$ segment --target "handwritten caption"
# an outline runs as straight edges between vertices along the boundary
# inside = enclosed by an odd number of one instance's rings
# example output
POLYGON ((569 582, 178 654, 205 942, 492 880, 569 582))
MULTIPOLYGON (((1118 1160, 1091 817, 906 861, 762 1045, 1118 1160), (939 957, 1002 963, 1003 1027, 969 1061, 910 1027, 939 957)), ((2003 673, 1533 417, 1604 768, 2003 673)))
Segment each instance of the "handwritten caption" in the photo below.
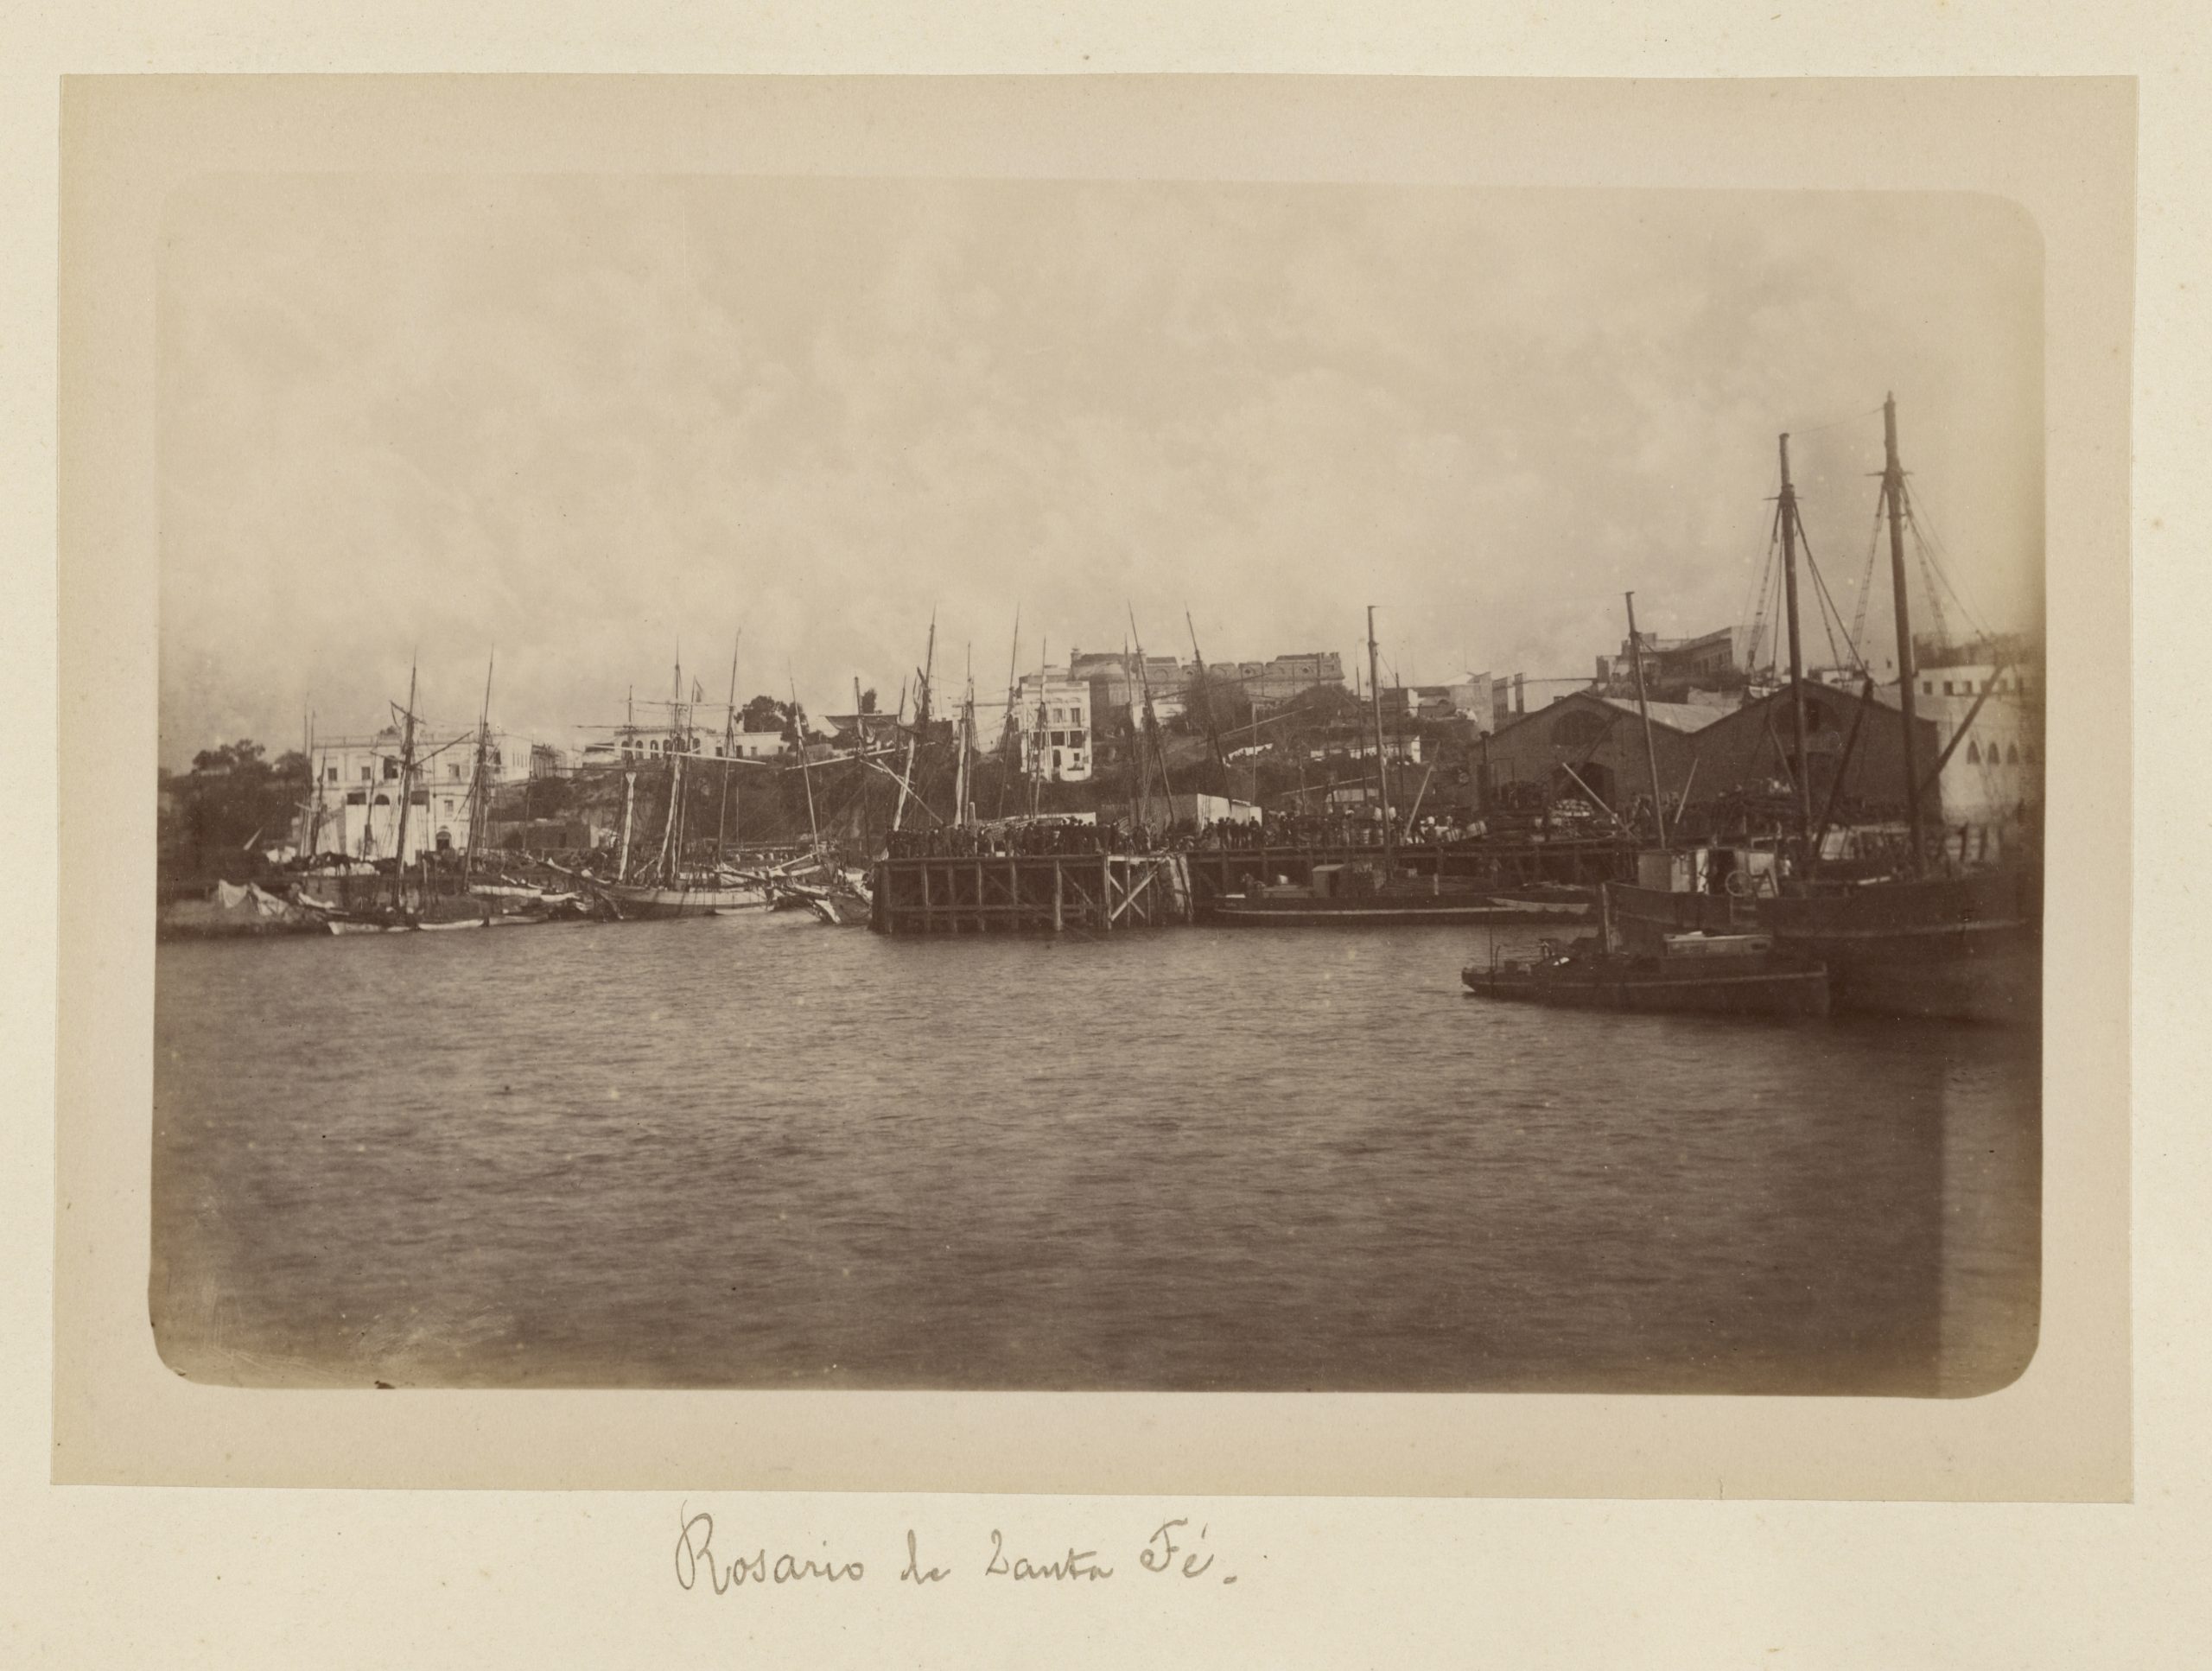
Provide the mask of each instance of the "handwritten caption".
MULTIPOLYGON (((1238 1578, 1218 1563, 1216 1551, 1208 1546, 1209 1528, 1179 1515, 1160 1522, 1145 1540, 1120 1549, 1056 1545, 1049 1549, 1016 1547, 997 1528, 989 1529, 988 1548, 979 1543, 965 1554, 932 1549, 926 1560, 917 1531, 906 1530, 904 1559, 893 1584, 920 1588, 970 1579, 987 1583, 1086 1585, 1114 1581, 1123 1573, 1145 1583, 1235 1585, 1238 1578)), ((718 1595, 750 1586, 858 1585, 889 1570, 889 1562, 872 1566, 861 1558, 770 1551, 765 1544, 740 1548, 731 1536, 717 1549, 715 1520, 709 1511, 690 1511, 688 1505, 679 1509, 680 1528, 674 1552, 675 1578, 683 1591, 708 1590, 718 1595)))

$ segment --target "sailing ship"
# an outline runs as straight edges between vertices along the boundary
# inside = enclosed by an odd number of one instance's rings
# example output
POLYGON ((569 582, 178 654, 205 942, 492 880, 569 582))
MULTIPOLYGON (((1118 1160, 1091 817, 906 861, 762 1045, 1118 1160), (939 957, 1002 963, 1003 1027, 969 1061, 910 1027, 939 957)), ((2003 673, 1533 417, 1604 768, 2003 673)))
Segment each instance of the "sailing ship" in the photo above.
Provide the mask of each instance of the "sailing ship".
MULTIPOLYGON (((428 795, 417 787, 425 760, 418 752, 417 668, 411 663, 407 702, 396 712, 400 732, 400 753, 397 763, 397 819, 388 886, 378 886, 376 898, 363 905, 343 904, 322 899, 296 886, 294 901, 322 918, 333 935, 446 931, 490 926, 498 913, 491 903, 469 893, 465 869, 457 876, 436 864, 427 848, 409 858, 408 845, 411 809, 419 799, 427 804, 428 795)), ((476 785, 480 796, 485 784, 484 750, 489 730, 480 726, 476 785)), ((321 815, 319 785, 306 823, 309 847, 321 815)), ((366 861, 372 826, 363 823, 363 860, 366 861)), ((488 670, 486 699, 487 721, 490 683, 488 670)))
MULTIPOLYGON (((1904 554, 1908 492, 1899 455, 1895 399, 1885 397, 1882 513, 1887 526, 1896 634, 1908 838, 1901 863, 1870 877, 1822 870, 1829 816, 1813 814, 1796 575, 1800 512, 1789 475, 1788 435, 1780 437, 1780 485, 1777 516, 1782 550, 1796 764, 1791 773, 1797 838, 1757 867, 1754 852, 1714 846, 1665 869, 1662 886, 1618 886, 1611 902, 1622 916, 1666 931, 1729 931, 1748 927, 1772 935, 1777 949, 1824 963, 1838 1008, 1897 1018, 1928 1018, 2031 1025, 2040 1021, 2042 885, 2039 866, 2007 855, 1991 867, 1950 874, 1932 873, 1927 793, 1937 782, 1945 756, 1923 778, 1916 700, 1916 664, 1904 554)), ((1979 704, 1951 740, 1955 748, 1979 704)), ((1840 786, 1848 753, 1835 771, 1840 786)))
POLYGON ((690 837, 687 783, 692 764, 706 760, 695 725, 700 693, 696 684, 687 703, 681 666, 677 664, 667 737, 658 754, 663 766, 664 806, 660 842, 651 850, 632 851, 639 771, 626 769, 624 810, 613 880, 597 884, 597 891, 620 918, 627 920, 654 920, 713 916, 761 907, 770 903, 770 880, 727 863, 726 850, 734 789, 737 651, 734 647, 722 746, 715 762, 721 766, 719 796, 720 819, 712 861, 702 865, 687 858, 690 837))

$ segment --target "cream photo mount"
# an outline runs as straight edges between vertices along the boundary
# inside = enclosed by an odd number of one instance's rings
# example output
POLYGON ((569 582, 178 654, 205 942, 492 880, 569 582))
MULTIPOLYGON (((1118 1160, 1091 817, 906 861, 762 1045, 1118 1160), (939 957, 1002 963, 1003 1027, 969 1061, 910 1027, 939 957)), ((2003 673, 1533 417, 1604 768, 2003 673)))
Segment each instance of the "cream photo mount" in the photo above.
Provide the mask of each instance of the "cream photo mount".
POLYGON ((1611 82, 1213 77, 828 78, 78 77, 63 90, 60 280, 61 855, 54 1478, 58 1482, 295 1486, 2122 1501, 2130 1494, 2128 749, 2125 723, 2065 697, 2127 665, 2134 92, 2126 79, 1611 82), (1490 1395, 284 1391, 196 1386, 161 1363, 147 1317, 159 509, 155 487, 156 270, 164 208, 179 186, 212 173, 558 173, 1367 181, 1465 186, 1994 194, 2015 203, 2041 230, 2044 257, 2049 778, 2041 1337, 2026 1374, 2002 1391, 1957 1401, 1490 1395))

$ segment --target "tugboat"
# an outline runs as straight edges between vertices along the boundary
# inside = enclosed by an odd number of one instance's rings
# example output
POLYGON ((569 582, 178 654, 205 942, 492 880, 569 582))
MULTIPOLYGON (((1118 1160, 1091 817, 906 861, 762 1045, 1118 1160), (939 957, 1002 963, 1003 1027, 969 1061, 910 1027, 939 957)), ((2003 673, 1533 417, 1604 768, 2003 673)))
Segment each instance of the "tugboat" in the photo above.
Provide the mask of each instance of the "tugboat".
MULTIPOLYGON (((1666 925, 1630 918, 1623 934, 1614 912, 1614 884, 1604 883, 1598 889, 1599 936, 1565 944, 1543 939, 1534 959, 1466 965, 1462 983, 1478 995, 1573 1007, 1651 1013, 1691 1012, 1789 1017, 1826 1016, 1831 1006, 1827 967, 1817 959, 1777 949, 1772 932, 1709 931, 1700 926, 1669 932, 1666 925)), ((1647 758, 1652 773, 1654 815, 1662 845, 1651 857, 1670 873, 1680 870, 1678 856, 1667 849, 1657 766, 1644 695, 1640 648, 1634 648, 1639 708, 1643 712, 1647 758)), ((1631 593, 1627 605, 1631 647, 1638 645, 1631 593)))
POLYGON ((1565 1007, 1637 1012, 1694 1012, 1790 1017, 1826 1016, 1829 1010, 1828 977, 1823 963, 1777 951, 1770 934, 1661 934, 1649 950, 1638 952, 1611 950, 1602 938, 1586 938, 1567 944, 1542 940, 1533 960, 1467 965, 1462 982, 1478 995, 1565 1007))

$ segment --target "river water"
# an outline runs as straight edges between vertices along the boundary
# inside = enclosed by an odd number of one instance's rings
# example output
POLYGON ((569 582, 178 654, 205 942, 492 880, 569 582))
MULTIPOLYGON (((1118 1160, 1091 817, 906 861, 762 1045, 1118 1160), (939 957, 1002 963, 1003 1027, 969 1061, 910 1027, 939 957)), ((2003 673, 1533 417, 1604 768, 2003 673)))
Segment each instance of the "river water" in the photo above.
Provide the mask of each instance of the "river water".
POLYGON ((1949 1026, 1625 1016, 1507 1006, 1466 994, 1457 974, 1488 938, 1464 930, 1173 930, 1090 939, 885 938, 780 912, 695 921, 162 946, 158 950, 152 1317, 165 1359, 193 1378, 239 1384, 1665 1391, 1971 1395, 2007 1383, 2033 1352, 2038 1296, 2040 1131, 2034 1037, 1949 1026))

